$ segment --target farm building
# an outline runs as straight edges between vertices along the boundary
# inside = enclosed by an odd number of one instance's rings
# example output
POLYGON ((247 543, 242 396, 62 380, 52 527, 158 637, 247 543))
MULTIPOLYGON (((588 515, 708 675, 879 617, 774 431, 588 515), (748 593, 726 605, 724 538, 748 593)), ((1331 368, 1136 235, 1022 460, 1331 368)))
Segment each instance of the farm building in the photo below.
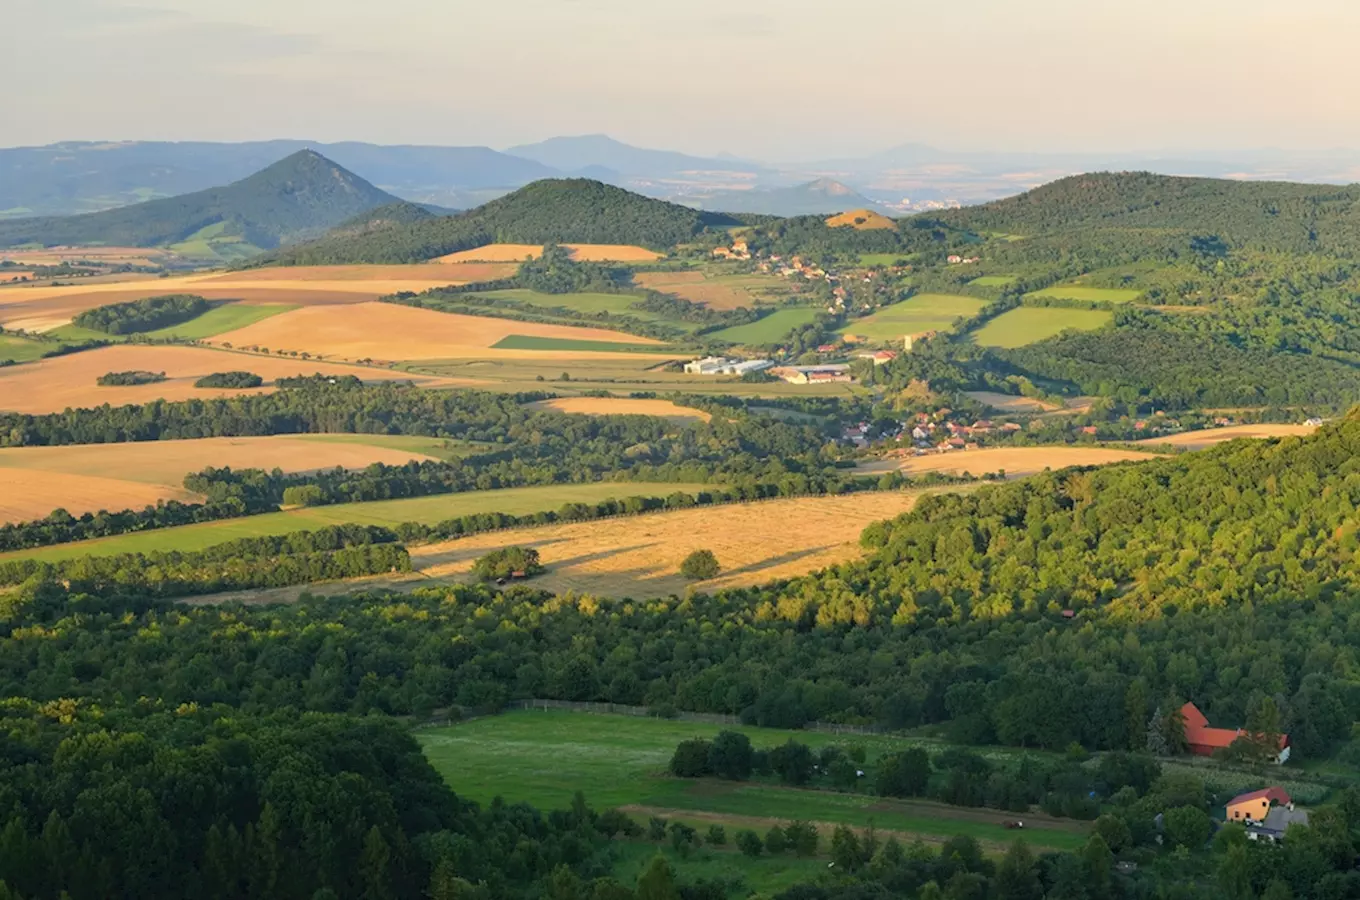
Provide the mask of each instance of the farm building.
MULTIPOLYGON (((1208 725, 1208 720, 1193 703, 1187 702, 1181 709, 1187 746, 1193 754, 1207 756, 1212 755, 1215 751, 1229 747, 1238 738, 1248 737, 1247 732, 1240 728, 1236 729, 1216 728, 1208 725)), ((1279 765, 1288 760, 1290 754, 1289 735, 1280 735, 1279 740, 1279 752, 1275 760, 1279 765)))
POLYGON ((891 350, 880 350, 876 351, 856 354, 857 358, 868 359, 872 360, 875 366, 883 365, 896 359, 897 353, 891 350))
POLYGON ((1270 787, 1238 795, 1226 804, 1226 820, 1233 822, 1264 822, 1272 806, 1276 804, 1286 806, 1292 803, 1288 793, 1281 787, 1270 787))
POLYGON ((853 378, 845 364, 828 364, 809 366, 788 366, 772 369, 771 374, 789 383, 796 384, 831 383, 838 382, 852 382, 853 378))
POLYGON ((684 370, 687 374, 710 375, 744 375, 748 373, 761 371, 773 367, 774 363, 769 360, 742 360, 723 357, 711 357, 695 360, 685 364, 684 370))

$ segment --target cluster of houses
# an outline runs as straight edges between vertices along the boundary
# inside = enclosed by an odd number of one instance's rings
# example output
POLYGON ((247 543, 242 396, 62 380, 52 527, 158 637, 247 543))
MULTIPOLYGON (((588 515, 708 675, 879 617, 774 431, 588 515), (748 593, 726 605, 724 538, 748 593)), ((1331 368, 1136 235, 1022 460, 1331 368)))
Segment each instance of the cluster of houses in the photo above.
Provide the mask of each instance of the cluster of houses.
POLYGON ((980 257, 965 257, 958 255, 951 255, 947 257, 947 263, 951 265, 969 265, 974 264, 980 261, 980 257))
POLYGON ((738 376, 770 369, 776 364, 772 361, 767 359, 745 360, 723 357, 708 357, 687 362, 684 366, 685 374, 713 376, 722 375, 734 375, 738 376))
POLYGON ((854 381, 847 364, 840 363, 818 365, 796 366, 782 366, 771 369, 770 374, 788 383, 795 384, 850 383, 854 381))
MULTIPOLYGON (((758 270, 767 274, 775 274, 787 278, 801 278, 809 280, 824 280, 832 285, 833 302, 827 307, 828 312, 835 312, 846 309, 851 297, 845 281, 853 279, 866 284, 874 284, 880 273, 866 270, 845 275, 834 271, 830 271, 797 254, 787 259, 780 255, 761 256, 757 251, 753 251, 745 239, 736 239, 730 247, 717 247, 712 252, 712 256, 718 259, 742 261, 757 261, 758 270)), ((901 274, 911 271, 911 266, 895 266, 887 270, 893 274, 901 274)))
MULTIPOLYGON (((887 458, 899 458, 980 449, 979 439, 991 435, 1008 435, 1021 430, 1021 425, 1011 422, 995 423, 990 420, 979 420, 970 425, 948 420, 953 410, 943 409, 933 414, 919 413, 910 421, 904 423, 896 434, 880 435, 887 438, 911 437, 912 446, 893 449, 886 453, 887 458)), ((850 425, 843 430, 842 438, 856 447, 864 448, 869 445, 869 424, 862 422, 857 425, 850 425)))

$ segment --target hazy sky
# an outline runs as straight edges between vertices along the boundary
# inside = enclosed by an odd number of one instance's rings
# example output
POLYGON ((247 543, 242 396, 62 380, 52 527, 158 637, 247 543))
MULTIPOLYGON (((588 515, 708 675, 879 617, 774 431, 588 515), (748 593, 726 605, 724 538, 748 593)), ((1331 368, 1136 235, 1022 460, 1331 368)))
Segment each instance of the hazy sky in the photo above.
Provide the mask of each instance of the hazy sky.
POLYGON ((0 146, 74 139, 304 139, 505 146, 555 135, 605 132, 632 143, 707 153, 721 151, 778 159, 863 155, 908 140, 952 148, 1012 150, 1291 148, 1360 147, 1360 1, 1337 0, 683 0, 2 0, 7 39, 0 65, 5 85, 0 146))

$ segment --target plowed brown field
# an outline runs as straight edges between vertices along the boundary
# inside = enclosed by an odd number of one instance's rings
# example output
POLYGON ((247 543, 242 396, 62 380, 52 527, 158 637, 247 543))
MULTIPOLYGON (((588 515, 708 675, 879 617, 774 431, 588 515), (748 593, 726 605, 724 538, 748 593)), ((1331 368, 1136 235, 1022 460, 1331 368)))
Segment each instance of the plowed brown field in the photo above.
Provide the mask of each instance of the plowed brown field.
POLYGON ((1153 438, 1138 442, 1143 444, 1179 447, 1189 449, 1202 449, 1239 438, 1254 438, 1259 439, 1310 435, 1316 431, 1316 426, 1297 424, 1251 424, 1193 431, 1162 437, 1153 438))
POLYGON ((884 472, 898 470, 911 474, 934 472, 958 474, 968 473, 977 476, 1004 471, 1009 478, 1034 474, 1047 469, 1055 470, 1071 466, 1103 465, 1118 462, 1154 459, 1156 454, 1102 447, 1039 446, 1035 447, 1011 448, 1007 447, 932 454, 900 460, 882 460, 858 466, 860 472, 884 472))

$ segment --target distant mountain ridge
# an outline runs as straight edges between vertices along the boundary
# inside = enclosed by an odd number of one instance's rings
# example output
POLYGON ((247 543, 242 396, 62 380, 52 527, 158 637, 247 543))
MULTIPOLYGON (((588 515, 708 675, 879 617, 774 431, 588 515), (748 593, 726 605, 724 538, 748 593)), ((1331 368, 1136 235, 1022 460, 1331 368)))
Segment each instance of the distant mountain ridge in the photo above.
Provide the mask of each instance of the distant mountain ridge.
POLYGON ((602 134, 552 138, 538 143, 515 146, 505 150, 507 154, 537 162, 569 174, 603 174, 597 170, 607 170, 620 175, 653 176, 699 171, 758 172, 764 170, 762 166, 730 158, 699 157, 672 151, 646 149, 629 145, 602 134))
POLYGON ((859 209, 866 209, 881 213, 885 210, 847 185, 828 177, 803 184, 782 188, 719 192, 697 199, 703 208, 733 213, 769 215, 788 217, 807 215, 824 215, 859 209))
POLYGON ((318 235, 338 225, 377 208, 402 202, 313 151, 303 150, 231 185, 109 210, 74 216, 18 219, 0 222, 0 247, 35 243, 45 245, 101 245, 147 247, 169 246, 211 229, 215 238, 231 237, 251 246, 266 249, 318 235))
POLYGON ((639 245, 661 251, 690 240, 708 229, 741 224, 730 217, 649 198, 601 182, 582 179, 542 180, 476 209, 455 216, 427 217, 412 216, 408 222, 392 222, 377 228, 344 227, 316 241, 288 248, 256 261, 255 265, 389 264, 419 262, 492 243, 530 243, 558 242, 639 245))

